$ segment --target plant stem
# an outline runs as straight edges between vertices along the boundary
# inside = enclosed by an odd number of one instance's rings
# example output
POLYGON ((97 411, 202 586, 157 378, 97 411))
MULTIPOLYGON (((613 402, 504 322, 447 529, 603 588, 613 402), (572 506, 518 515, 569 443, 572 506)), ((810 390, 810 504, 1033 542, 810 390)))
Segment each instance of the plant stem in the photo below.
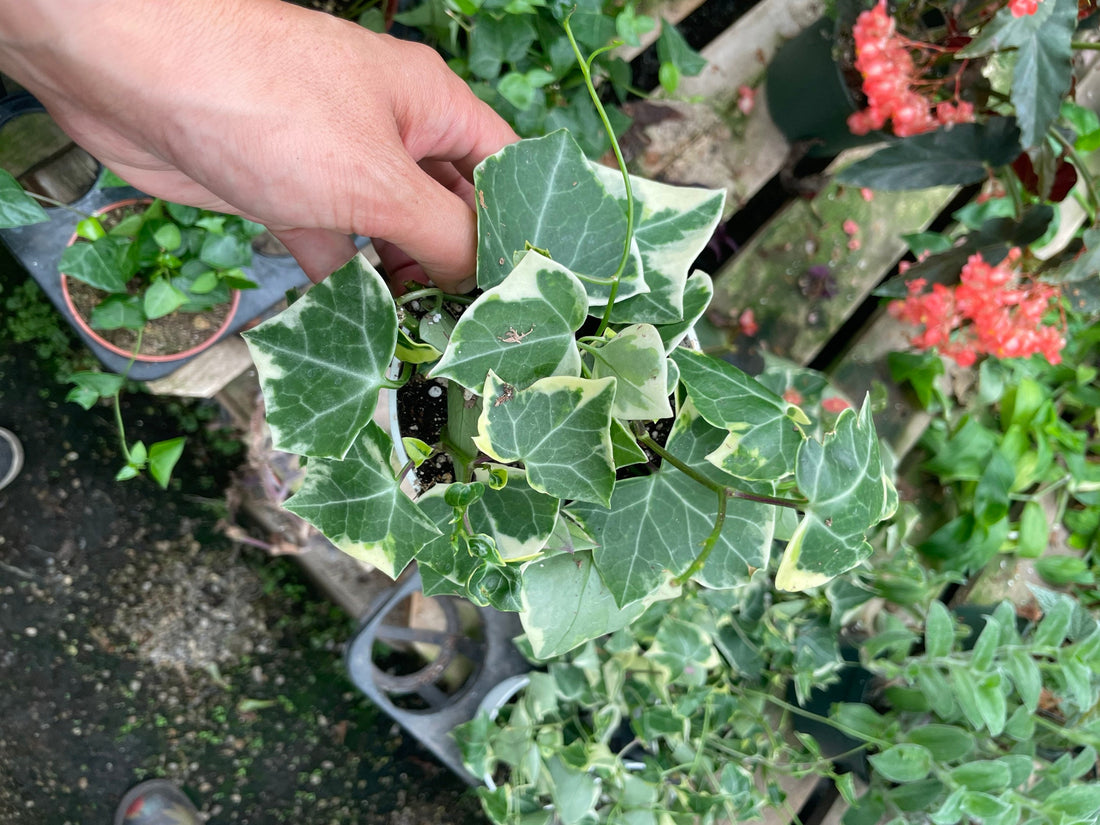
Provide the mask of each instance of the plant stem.
POLYGON ((622 257, 618 266, 612 277, 608 301, 596 335, 602 335, 610 322, 610 317, 618 291, 621 277, 630 261, 630 255, 633 244, 635 211, 635 206, 629 174, 613 128, 593 83, 591 73, 591 61, 605 49, 596 51, 586 60, 581 53, 573 33, 567 16, 563 21, 564 30, 578 62, 587 89, 607 134, 624 182, 627 207, 626 216, 627 224, 622 257))
MULTIPOLYGON (((122 383, 113 395, 113 402, 116 424, 120 440, 123 455, 128 465, 132 463, 132 458, 126 438, 125 427, 122 416, 120 400, 122 383)), ((136 360, 137 354, 140 352, 145 326, 137 331, 135 346, 131 352, 129 361, 121 375, 124 382, 136 360)))
POLYGON ((455 303, 468 304, 473 303, 473 299, 463 295, 456 295, 444 292, 442 289, 435 287, 426 287, 426 288, 408 292, 396 298, 395 303, 399 306, 404 306, 415 301, 430 298, 440 298, 443 302, 450 301, 455 303))
POLYGON ((718 492, 718 507, 713 528, 711 532, 703 543, 702 549, 689 566, 682 574, 674 579, 674 584, 681 586, 685 585, 695 575, 701 571, 721 534, 726 515, 728 497, 725 490, 718 492))
POLYGON ((694 480, 707 488, 721 493, 726 496, 770 505, 787 507, 800 511, 806 506, 807 502, 780 497, 765 496, 746 492, 718 483, 708 478, 673 455, 651 437, 644 429, 636 428, 635 434, 639 441, 665 461, 694 480))
POLYGON ((1066 138, 1058 129, 1052 127, 1048 129, 1048 134, 1059 143, 1084 181, 1089 200, 1091 203, 1090 218, 1094 217, 1100 207, 1100 200, 1095 179, 1081 157, 1077 153, 1073 143, 1066 138))
POLYGON ((93 216, 74 208, 70 205, 57 200, 48 196, 24 190, 27 195, 41 203, 50 206, 66 210, 76 215, 82 219, 87 219, 93 216))
POLYGON ((401 371, 399 375, 396 379, 384 379, 381 385, 382 387, 395 390, 400 388, 406 384, 411 377, 415 368, 413 364, 402 361, 401 371))

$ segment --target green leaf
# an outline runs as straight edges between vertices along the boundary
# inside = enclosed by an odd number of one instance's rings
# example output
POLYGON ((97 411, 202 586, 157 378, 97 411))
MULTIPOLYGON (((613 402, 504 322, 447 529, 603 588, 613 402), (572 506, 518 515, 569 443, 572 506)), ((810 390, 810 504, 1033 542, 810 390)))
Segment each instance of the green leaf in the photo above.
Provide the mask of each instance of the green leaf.
POLYGON ((339 549, 382 570, 394 578, 405 568, 417 550, 441 532, 404 493, 390 468, 389 459, 393 442, 372 420, 361 431, 343 460, 331 458, 313 458, 308 462, 306 475, 299 490, 285 502, 285 508, 301 517, 321 531, 339 549))
POLYGON ((590 550, 560 553, 533 561, 523 568, 523 603, 520 618, 535 656, 544 660, 560 656, 587 641, 630 625, 642 614, 648 605, 647 601, 637 601, 620 608, 593 564, 590 550))
POLYGON ((376 410, 378 393, 396 348, 397 315, 388 285, 361 254, 306 293, 283 312, 244 334, 259 375, 274 446, 278 450, 312 456, 343 457, 376 410))
POLYGON ((90 320, 91 326, 98 330, 109 330, 123 328, 140 330, 148 320, 140 296, 121 293, 115 293, 109 295, 92 309, 90 320))
POLYGON ((1025 505, 1020 516, 1016 551, 1019 556, 1030 558, 1038 558, 1046 549, 1050 533, 1048 521, 1042 504, 1036 500, 1029 500, 1025 505))
POLYGON ((71 375, 69 380, 76 385, 69 393, 66 400, 77 403, 87 411, 102 398, 111 398, 121 390, 124 379, 120 374, 91 371, 79 371, 71 375))
POLYGON ((1061 645, 1069 632, 1073 615, 1073 604, 1067 600, 1058 600, 1048 607, 1037 627, 1031 641, 1033 648, 1056 647, 1061 645))
POLYGON ((669 683, 694 687, 701 687, 706 684, 709 669, 717 666, 720 662, 713 644, 698 625, 672 616, 666 616, 660 624, 653 642, 643 656, 665 670, 669 683))
POLYGON ((446 377, 480 394, 491 371, 505 383, 525 389, 539 379, 559 375, 580 376, 581 360, 574 337, 587 315, 587 299, 583 285, 569 270, 531 250, 503 283, 486 291, 466 309, 451 333, 450 342, 438 364, 431 371, 431 377, 446 377))
POLYGON ((902 783, 918 781, 925 778, 930 771, 933 763, 932 755, 927 749, 919 745, 906 743, 895 745, 880 753, 870 755, 869 761, 873 769, 889 781, 902 783))
POLYGON ((105 236, 106 232, 101 223, 97 217, 92 216, 78 221, 75 231, 77 236, 85 239, 89 241, 94 241, 105 236))
MULTIPOLYGON (((1005 763, 991 760, 981 760, 962 764, 952 769, 949 774, 950 778, 956 785, 964 787, 969 791, 988 792, 997 792, 1002 791, 1009 787, 1012 776, 1010 768, 1005 763)), ((957 758, 954 754, 951 759, 957 758)))
POLYGON ((615 378, 617 382, 612 412, 614 418, 632 420, 654 420, 672 417, 673 413, 668 396, 668 362, 658 330, 648 323, 628 327, 593 352, 594 359, 592 378, 615 378))
POLYGON ((1077 27, 1077 0, 1046 0, 1030 15, 1015 17, 1009 8, 1002 8, 989 24, 983 26, 980 34, 958 53, 960 57, 973 57, 1007 49, 1016 49, 1010 97, 1021 132, 1021 143, 1024 148, 1038 145, 1045 137, 1048 129, 1059 114, 1061 103, 1070 87, 1072 79, 1072 40, 1077 27))
MULTIPOLYGON (((663 464, 657 474, 622 480, 617 483, 608 509, 579 503, 570 504, 569 511, 578 517, 597 543, 593 560, 620 607, 643 598, 670 578, 685 573, 714 527, 717 510, 717 494, 687 477, 671 465, 663 464)), ((752 570, 767 566, 774 527, 774 507, 743 500, 729 500, 723 529, 705 567, 695 578, 707 587, 726 588, 746 582, 752 570)), ((703 460, 699 454, 700 430, 713 432, 702 418, 686 408, 671 433, 665 448, 692 466, 703 460)))
POLYGON ((66 248, 61 257, 59 264, 59 271, 103 291, 121 293, 126 291, 126 284, 129 278, 125 270, 124 255, 129 242, 111 236, 107 236, 91 243, 76 243, 66 248))
POLYGON ((1095 821, 1097 814, 1100 809, 1100 785, 1092 784, 1082 784, 1060 788, 1047 797, 1043 804, 1043 809, 1053 814, 1064 816, 1066 822, 1088 822, 1095 821))
POLYGON ((1013 119, 996 117, 985 123, 965 123, 902 139, 842 169, 837 176, 838 183, 887 191, 910 190, 943 185, 962 185, 979 182, 988 177, 990 167, 995 168, 1011 162, 1019 153, 1020 132, 1013 119))
POLYGON ((248 266, 252 260, 252 248, 249 238, 233 234, 218 235, 209 233, 204 239, 199 254, 199 259, 208 266, 218 269, 228 269, 238 267, 248 266))
MULTIPOLYGON (((625 205, 608 191, 570 134, 561 129, 546 136, 511 145, 483 161, 474 172, 479 225, 477 277, 479 286, 486 290, 502 282, 512 270, 514 255, 533 247, 548 251, 549 257, 584 280, 590 305, 605 306, 610 294, 610 283, 594 283, 591 279, 611 279, 621 258, 626 231, 625 205), (532 181, 536 181, 542 197, 531 197, 532 181)), ((645 290, 640 252, 634 246, 623 274, 617 299, 626 299, 645 290)))
MULTIPOLYGON (((557 523, 559 503, 554 497, 537 491, 530 486, 525 471, 509 467, 507 486, 495 487, 490 486, 482 497, 468 508, 467 515, 474 530, 492 536, 502 560, 510 562, 533 558, 547 545, 557 523)), ((493 469, 480 468, 475 471, 476 480, 489 486, 493 469)), ((503 468, 492 468, 498 471, 503 468)))
POLYGON ((973 504, 975 519, 982 526, 992 525, 1006 517, 1010 503, 1009 496, 1016 478, 1016 471, 1011 460, 1001 450, 997 450, 990 456, 975 490, 973 504))
POLYGON ((678 30, 675 25, 667 21, 663 21, 657 44, 658 58, 661 63, 670 63, 676 66, 680 74, 691 76, 699 74, 707 65, 706 59, 692 48, 678 30))
POLYGON ((795 476, 798 488, 807 500, 803 517, 785 552, 776 576, 776 586, 781 589, 796 590, 819 585, 857 565, 871 554, 872 549, 865 537, 866 531, 894 513, 897 506, 897 493, 887 476, 880 455, 879 444, 871 417, 870 402, 867 398, 858 414, 848 408, 840 413, 833 433, 827 434, 822 442, 808 438, 799 449, 795 476))
POLYGON ((218 285, 220 281, 216 272, 208 269, 200 274, 192 281, 188 291, 195 294, 206 294, 214 290, 218 285))
POLYGON ((949 725, 935 724, 927 724, 912 729, 906 732, 906 740, 910 743, 920 745, 928 750, 937 763, 945 763, 965 759, 974 750, 975 740, 972 734, 964 728, 949 725))
POLYGON ((978 680, 974 699, 982 720, 992 736, 999 736, 1004 729, 1007 718, 1007 706, 1000 673, 993 673, 984 676, 978 680))
POLYGON ((794 470, 798 449, 804 438, 798 425, 810 423, 800 409, 772 392, 757 381, 724 360, 678 348, 672 356, 680 370, 681 379, 692 401, 704 419, 714 426, 729 431, 726 440, 707 460, 737 478, 775 480, 781 479, 794 470))
MULTIPOLYGON (((722 216, 725 192, 692 187, 676 186, 641 179, 631 176, 631 188, 635 201, 635 239, 643 262, 644 280, 649 291, 625 300, 617 298, 611 317, 612 322, 666 324, 680 322, 685 317, 684 294, 691 266, 709 241, 722 216)), ((597 165, 595 171, 607 190, 621 200, 625 200, 625 188, 620 171, 597 165)))
POLYGON ((183 436, 151 444, 149 449, 148 466, 150 474, 153 478, 163 489, 167 489, 174 468, 184 450, 186 440, 183 436))
MULTIPOLYGON (((164 202, 165 209, 174 221, 183 226, 192 226, 199 219, 202 210, 193 206, 189 206, 171 202, 164 202)), ((180 245, 177 243, 175 247, 164 246, 168 249, 175 249, 180 245)))
POLYGON ((469 34, 469 68, 476 76, 486 80, 493 80, 498 77, 504 63, 516 63, 524 57, 528 48, 536 40, 537 32, 529 16, 508 14, 497 17, 486 14, 478 14, 469 34))
POLYGON ((962 795, 961 808, 963 812, 980 821, 987 822, 1006 813, 1011 809, 1009 803, 991 795, 983 793, 967 791, 962 795))
POLYGON ((992 621, 987 618, 985 625, 982 629, 972 650, 971 659, 971 666, 974 671, 983 672, 989 669, 992 664, 994 656, 1001 641, 1001 629, 996 621, 992 621))
POLYGON ((160 318, 173 312, 188 301, 187 295, 175 287, 166 278, 159 278, 150 284, 143 297, 143 310, 147 318, 151 319, 160 318))
POLYGON ((945 657, 950 653, 954 644, 955 635, 954 630, 954 620, 949 610, 939 600, 933 600, 929 605, 926 617, 925 634, 925 648, 926 656, 932 659, 945 657))
POLYGON ((154 232, 153 237, 158 246, 168 252, 172 252, 178 249, 182 243, 182 235, 179 226, 173 223, 164 223, 157 228, 154 232))
POLYGON ((607 506, 615 483, 610 432, 611 410, 615 389, 615 379, 592 380, 562 376, 541 379, 525 390, 517 390, 491 372, 484 388, 484 399, 475 444, 493 459, 505 463, 523 461, 533 489, 561 498, 595 502, 607 506))
POLYGON ((1031 654, 1022 649, 1015 649, 1008 652, 1004 663, 1008 673, 1024 706, 1032 713, 1037 710, 1042 686, 1042 675, 1038 665, 1034 660, 1031 654))
POLYGON ((49 216, 44 209, 36 200, 26 193, 13 176, 5 170, 0 169, 0 228, 12 228, 49 221, 49 216))
POLYGON ((527 109, 535 100, 536 88, 525 74, 518 72, 510 72, 501 77, 496 87, 499 94, 507 101, 520 110, 527 109))

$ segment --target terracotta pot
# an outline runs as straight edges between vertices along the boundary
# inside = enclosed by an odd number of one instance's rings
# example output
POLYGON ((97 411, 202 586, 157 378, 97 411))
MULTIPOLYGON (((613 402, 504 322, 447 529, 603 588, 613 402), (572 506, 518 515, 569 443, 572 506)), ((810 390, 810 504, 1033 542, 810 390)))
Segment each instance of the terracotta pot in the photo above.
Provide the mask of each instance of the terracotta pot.
MULTIPOLYGON (((88 320, 81 315, 75 304, 69 288, 69 277, 64 273, 59 273, 63 297, 67 308, 74 322, 82 332, 108 351, 126 358, 134 358, 138 362, 157 363, 176 361, 189 358, 205 350, 217 342, 233 323, 241 298, 239 290, 232 290, 226 317, 216 329, 212 330, 207 338, 199 344, 177 353, 157 354, 136 354, 105 339, 100 332, 92 328, 88 320)), ((134 198, 113 203, 97 211, 94 215, 98 217, 117 209, 138 204, 152 204, 152 199, 134 198)), ((68 245, 75 243, 79 237, 74 233, 68 241, 68 245)))

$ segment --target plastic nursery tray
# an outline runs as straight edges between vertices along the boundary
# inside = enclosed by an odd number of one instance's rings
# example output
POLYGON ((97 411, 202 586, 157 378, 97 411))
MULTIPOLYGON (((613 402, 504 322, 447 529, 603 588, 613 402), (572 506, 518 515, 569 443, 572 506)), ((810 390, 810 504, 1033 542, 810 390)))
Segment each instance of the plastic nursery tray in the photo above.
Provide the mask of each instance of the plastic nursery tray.
MULTIPOLYGON (((47 208, 48 222, 10 229, 0 229, 0 240, 47 294, 56 307, 105 366, 115 372, 123 372, 129 360, 106 349, 85 333, 75 321, 64 300, 58 269, 60 258, 74 232, 80 216, 67 208, 47 208)), ((257 289, 242 290, 238 309, 231 323, 220 337, 224 337, 240 330, 257 317, 269 312, 285 295, 288 290, 305 286, 310 281, 291 255, 272 256, 255 252, 251 266, 244 269, 249 278, 259 285, 257 289)), ((130 187, 100 189, 97 185, 70 205, 77 212, 89 214, 118 201, 148 195, 130 187)), ((191 360, 192 356, 165 362, 134 362, 128 376, 141 382, 163 378, 191 360)), ((0 128, 16 117, 45 110, 39 102, 29 95, 21 94, 0 101, 0 128)))

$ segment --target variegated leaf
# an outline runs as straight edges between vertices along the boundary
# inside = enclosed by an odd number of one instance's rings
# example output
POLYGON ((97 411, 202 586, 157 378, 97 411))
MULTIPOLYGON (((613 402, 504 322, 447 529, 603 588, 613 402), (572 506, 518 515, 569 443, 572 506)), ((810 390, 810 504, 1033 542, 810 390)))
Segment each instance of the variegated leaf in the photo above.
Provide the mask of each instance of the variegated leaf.
POLYGON ((838 418, 834 432, 826 435, 823 441, 807 440, 799 450, 796 474, 797 487, 809 501, 805 513, 786 549, 777 574, 776 587, 786 590, 800 590, 820 585, 857 565, 871 554, 872 549, 865 536, 868 530, 894 513, 898 503, 896 490, 884 471, 877 437, 871 417, 869 399, 865 401, 858 415, 851 409, 843 411, 838 418))
POLYGON ((374 413, 385 373, 396 351, 397 317, 391 293, 380 275, 363 256, 359 255, 313 288, 284 311, 244 334, 259 376, 274 447, 282 451, 317 457, 343 457, 374 413))
POLYGON ((322 532, 339 549, 382 570, 395 578, 414 557, 416 550, 440 534, 435 525, 404 493, 390 468, 391 440, 375 423, 369 421, 343 459, 314 458, 309 461, 305 478, 300 489, 284 503, 285 508, 301 517, 322 532))
MULTIPOLYGON (((620 607, 634 602, 687 570, 714 528, 718 507, 717 495, 667 463, 652 475, 622 480, 616 484, 609 509, 575 501, 567 510, 579 519, 598 544, 593 560, 620 607)), ((705 567, 696 578, 706 586, 724 588, 744 583, 752 571, 768 563, 774 520, 774 507, 736 499, 727 502, 727 512, 722 531, 705 567)), ((700 431, 689 418, 679 418, 665 448, 689 463, 698 463, 699 453, 696 443, 700 431)))
MULTIPOLYGON (((616 303, 611 318, 615 323, 676 323, 684 318, 683 296, 691 265, 709 242, 722 216, 725 191, 665 184, 631 176, 631 188, 635 201, 636 224, 635 237, 642 259, 645 282, 649 292, 616 303)), ((625 189, 621 172, 596 163, 595 169, 608 190, 625 202, 625 189)))
POLYGON ((512 385, 526 387, 538 379, 558 375, 580 376, 581 360, 573 335, 587 317, 587 298, 583 285, 569 270, 535 252, 529 252, 503 283, 485 292, 465 310, 451 334, 450 342, 441 359, 431 372, 433 377, 445 377, 479 393, 490 370, 512 385))
POLYGON ((739 478, 777 480, 793 472, 797 451, 804 438, 798 426, 810 423, 804 413, 728 362, 679 348, 672 355, 680 369, 681 379, 700 414, 712 425, 728 430, 724 444, 707 458, 718 467, 739 478))
POLYGON ((655 327, 649 324, 640 324, 628 327, 593 352, 592 377, 597 378, 613 377, 617 379, 616 393, 612 411, 613 417, 630 420, 654 420, 671 417, 673 413, 668 398, 668 360, 664 352, 663 344, 655 327))
MULTIPOLYGON (((627 626, 640 616, 654 599, 641 600, 619 607, 592 562, 591 551, 579 551, 571 553, 559 553, 533 561, 524 567, 522 575, 523 587, 521 621, 535 656, 542 659, 559 656, 587 641, 627 626)), ((678 591, 670 590, 653 595, 669 598, 678 591)))
MULTIPOLYGON (((627 220, 624 206, 618 198, 608 192, 574 139, 563 129, 550 134, 508 146, 481 163, 474 172, 478 218, 477 282, 484 290, 502 282, 512 270, 515 255, 533 247, 547 252, 548 256, 576 274, 585 284, 591 306, 605 306, 611 293, 609 284, 592 281, 612 278, 620 262, 626 235, 627 220)), ((624 299, 646 291, 640 254, 635 242, 616 297, 624 299)))
POLYGON ((523 462, 529 483, 535 489, 565 500, 577 499, 607 505, 616 480, 610 435, 611 411, 615 390, 615 379, 596 380, 558 376, 539 380, 527 389, 517 389, 491 373, 486 383, 478 436, 474 440, 478 448, 495 460, 505 463, 523 462))

